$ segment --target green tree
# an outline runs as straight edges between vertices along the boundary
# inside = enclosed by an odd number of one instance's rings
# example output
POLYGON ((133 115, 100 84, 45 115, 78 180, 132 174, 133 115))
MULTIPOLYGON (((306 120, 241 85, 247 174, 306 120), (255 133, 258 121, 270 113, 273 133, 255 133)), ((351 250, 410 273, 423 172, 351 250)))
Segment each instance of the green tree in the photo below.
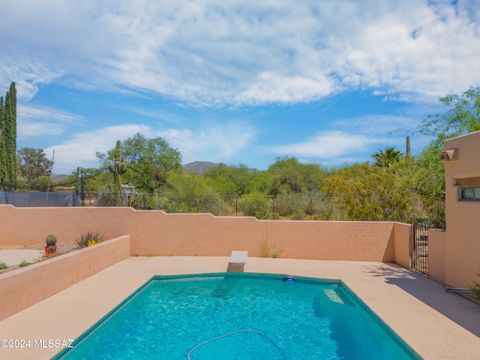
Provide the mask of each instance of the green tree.
POLYGON ((475 131, 480 130, 480 87, 470 89, 459 95, 448 95, 439 99, 448 108, 445 112, 429 116, 422 124, 421 129, 422 133, 435 137, 433 145, 439 147, 443 147, 443 141, 449 138, 475 131))
POLYGON ((6 119, 4 102, 4 98, 0 96, 0 189, 2 189, 7 181, 7 149, 5 132, 6 130, 6 119))
POLYGON ((441 227, 445 226, 445 191, 444 164, 440 157, 442 149, 433 143, 424 149, 413 166, 410 179, 412 184, 412 191, 419 195, 422 206, 422 213, 418 216, 430 219, 436 226, 441 227))
POLYGON ((28 185, 31 181, 41 176, 49 176, 53 162, 47 158, 46 155, 42 149, 29 148, 23 148, 18 151, 18 167, 21 178, 22 176, 26 181, 28 185))
POLYGON ((119 206, 123 205, 122 186, 121 176, 126 172, 126 166, 124 162, 122 152, 121 143, 118 139, 114 151, 114 157, 112 162, 108 166, 109 171, 113 174, 113 200, 115 206, 119 206))
MULTIPOLYGON (((127 169, 124 175, 126 182, 134 186, 141 192, 152 194, 157 190, 161 189, 166 186, 168 175, 172 172, 177 172, 181 170, 181 156, 178 150, 171 147, 165 140, 160 137, 149 139, 140 134, 136 134, 122 142, 121 145, 124 159, 127 169)), ((106 154, 96 154, 105 165, 114 160, 116 150, 112 149, 106 154)))
POLYGON ((269 194, 273 196, 277 196, 281 194, 300 193, 307 191, 313 191, 319 188, 321 180, 325 176, 325 172, 316 164, 304 164, 300 162, 295 158, 290 157, 277 159, 266 171, 271 174, 271 182, 268 191, 269 194))
POLYGON ((159 194, 160 200, 160 207, 169 212, 206 212, 218 215, 226 212, 227 206, 220 196, 208 183, 205 177, 199 175, 183 173, 173 173, 167 178, 168 186, 159 194))
POLYGON ((379 220, 410 221, 415 215, 416 194, 411 191, 409 183, 409 176, 406 172, 406 167, 399 164, 388 167, 371 166, 368 162, 338 169, 332 172, 322 183, 322 191, 326 196, 335 200, 337 205, 341 207, 343 214, 338 214, 342 219, 363 221, 368 220, 375 221, 379 220))
POLYGON ((375 159, 375 165, 381 167, 389 167, 399 162, 402 156, 401 152, 395 149, 395 147, 387 147, 386 149, 382 150, 380 150, 376 153, 371 156, 375 159))
POLYGON ((233 195, 241 196, 249 191, 249 186, 257 174, 257 171, 249 168, 245 165, 241 164, 238 166, 229 166, 223 164, 210 169, 205 173, 205 177, 211 179, 213 187, 225 198, 229 198, 233 195))
POLYGON ((16 152, 16 87, 14 82, 12 82, 6 95, 4 109, 4 127, 2 131, 2 136, 4 137, 5 155, 6 183, 8 183, 10 187, 15 187, 17 176, 16 171, 17 169, 16 152))

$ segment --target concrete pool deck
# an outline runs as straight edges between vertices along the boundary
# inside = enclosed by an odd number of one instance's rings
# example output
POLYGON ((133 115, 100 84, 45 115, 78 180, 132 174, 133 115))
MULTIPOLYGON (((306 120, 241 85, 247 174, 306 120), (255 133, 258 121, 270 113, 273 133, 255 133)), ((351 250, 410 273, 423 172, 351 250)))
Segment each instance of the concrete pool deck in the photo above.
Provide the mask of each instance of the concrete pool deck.
MULTIPOLYGON (((425 359, 480 359, 480 306, 458 296, 445 292, 440 284, 425 277, 395 265, 371 262, 331 261, 257 258, 250 258, 244 271, 251 272, 286 274, 331 279, 341 279, 378 315, 404 340, 425 359)), ((228 257, 130 257, 18 313, 0 321, 0 339, 10 339, 23 340, 26 347, 19 349, 0 348, 0 358, 11 359, 47 359, 61 350, 48 345, 47 339, 75 339, 154 275, 187 274, 227 271, 228 257)))

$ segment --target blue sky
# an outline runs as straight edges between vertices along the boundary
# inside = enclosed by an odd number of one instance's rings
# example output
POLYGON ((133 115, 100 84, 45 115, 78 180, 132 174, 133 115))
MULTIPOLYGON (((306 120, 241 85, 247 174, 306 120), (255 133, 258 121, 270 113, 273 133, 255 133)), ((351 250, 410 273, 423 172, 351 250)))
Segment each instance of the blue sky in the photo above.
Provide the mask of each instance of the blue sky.
POLYGON ((263 169, 278 156, 291 156, 328 166, 367 160, 379 148, 395 146, 403 151, 406 134, 411 135, 414 154, 420 151, 430 140, 418 132, 418 125, 426 115, 444 110, 437 101, 440 95, 461 92, 480 83, 478 56, 480 52, 480 6, 478 2, 366 1, 361 4, 355 1, 328 2, 308 1, 181 1, 0 1, 0 90, 4 91, 12 79, 18 83, 18 122, 19 146, 43 147, 48 154, 56 152, 55 172, 69 172, 77 166, 96 166, 95 153, 112 147, 116 139, 124 139, 138 132, 148 136, 162 136, 182 152, 184 162, 199 160, 244 164, 263 169))

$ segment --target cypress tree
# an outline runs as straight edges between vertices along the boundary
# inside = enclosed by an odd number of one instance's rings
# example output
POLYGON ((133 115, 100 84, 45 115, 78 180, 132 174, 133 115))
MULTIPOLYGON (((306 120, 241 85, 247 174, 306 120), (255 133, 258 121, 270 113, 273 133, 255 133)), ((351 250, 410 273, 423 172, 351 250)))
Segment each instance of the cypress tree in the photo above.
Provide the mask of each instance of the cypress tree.
POLYGON ((0 189, 4 188, 3 187, 3 183, 6 182, 6 145, 5 136, 6 126, 5 122, 6 118, 3 95, 0 99, 0 189))
POLYGON ((6 95, 4 113, 5 111, 5 136, 6 160, 5 168, 6 174, 6 181, 9 185, 14 187, 16 183, 16 172, 17 168, 16 157, 16 90, 15 83, 12 82, 6 95))

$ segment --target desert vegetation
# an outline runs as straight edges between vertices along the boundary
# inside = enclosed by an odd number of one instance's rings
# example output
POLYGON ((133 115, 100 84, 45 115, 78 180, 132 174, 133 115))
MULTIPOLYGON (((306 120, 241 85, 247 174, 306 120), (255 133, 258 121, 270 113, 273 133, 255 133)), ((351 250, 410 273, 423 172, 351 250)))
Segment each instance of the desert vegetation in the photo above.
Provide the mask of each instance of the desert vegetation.
MULTIPOLYGON (((162 209, 168 212, 208 212, 218 215, 245 215, 265 219, 362 220, 390 220, 410 222, 416 219, 428 219, 436 226, 444 226, 444 166, 440 157, 444 139, 480 129, 480 88, 473 88, 460 95, 450 95, 440 99, 447 111, 427 117, 418 130, 431 137, 432 142, 414 157, 411 153, 410 137, 406 136, 404 150, 391 147, 377 150, 368 161, 330 168, 314 163, 303 163, 294 157, 281 157, 264 170, 253 169, 243 164, 237 165, 220 164, 199 175, 183 170, 181 154, 161 138, 147 138, 139 133, 123 141, 117 141, 116 146, 106 153, 98 153, 99 166, 95 168, 79 168, 66 178, 52 184, 51 191, 70 189, 81 195, 82 205, 111 206, 129 206, 145 209, 162 209)), ((23 148, 18 151, 17 180, 16 185, 17 191, 30 190, 44 190, 50 182, 51 163, 46 157, 42 149, 23 148)))

